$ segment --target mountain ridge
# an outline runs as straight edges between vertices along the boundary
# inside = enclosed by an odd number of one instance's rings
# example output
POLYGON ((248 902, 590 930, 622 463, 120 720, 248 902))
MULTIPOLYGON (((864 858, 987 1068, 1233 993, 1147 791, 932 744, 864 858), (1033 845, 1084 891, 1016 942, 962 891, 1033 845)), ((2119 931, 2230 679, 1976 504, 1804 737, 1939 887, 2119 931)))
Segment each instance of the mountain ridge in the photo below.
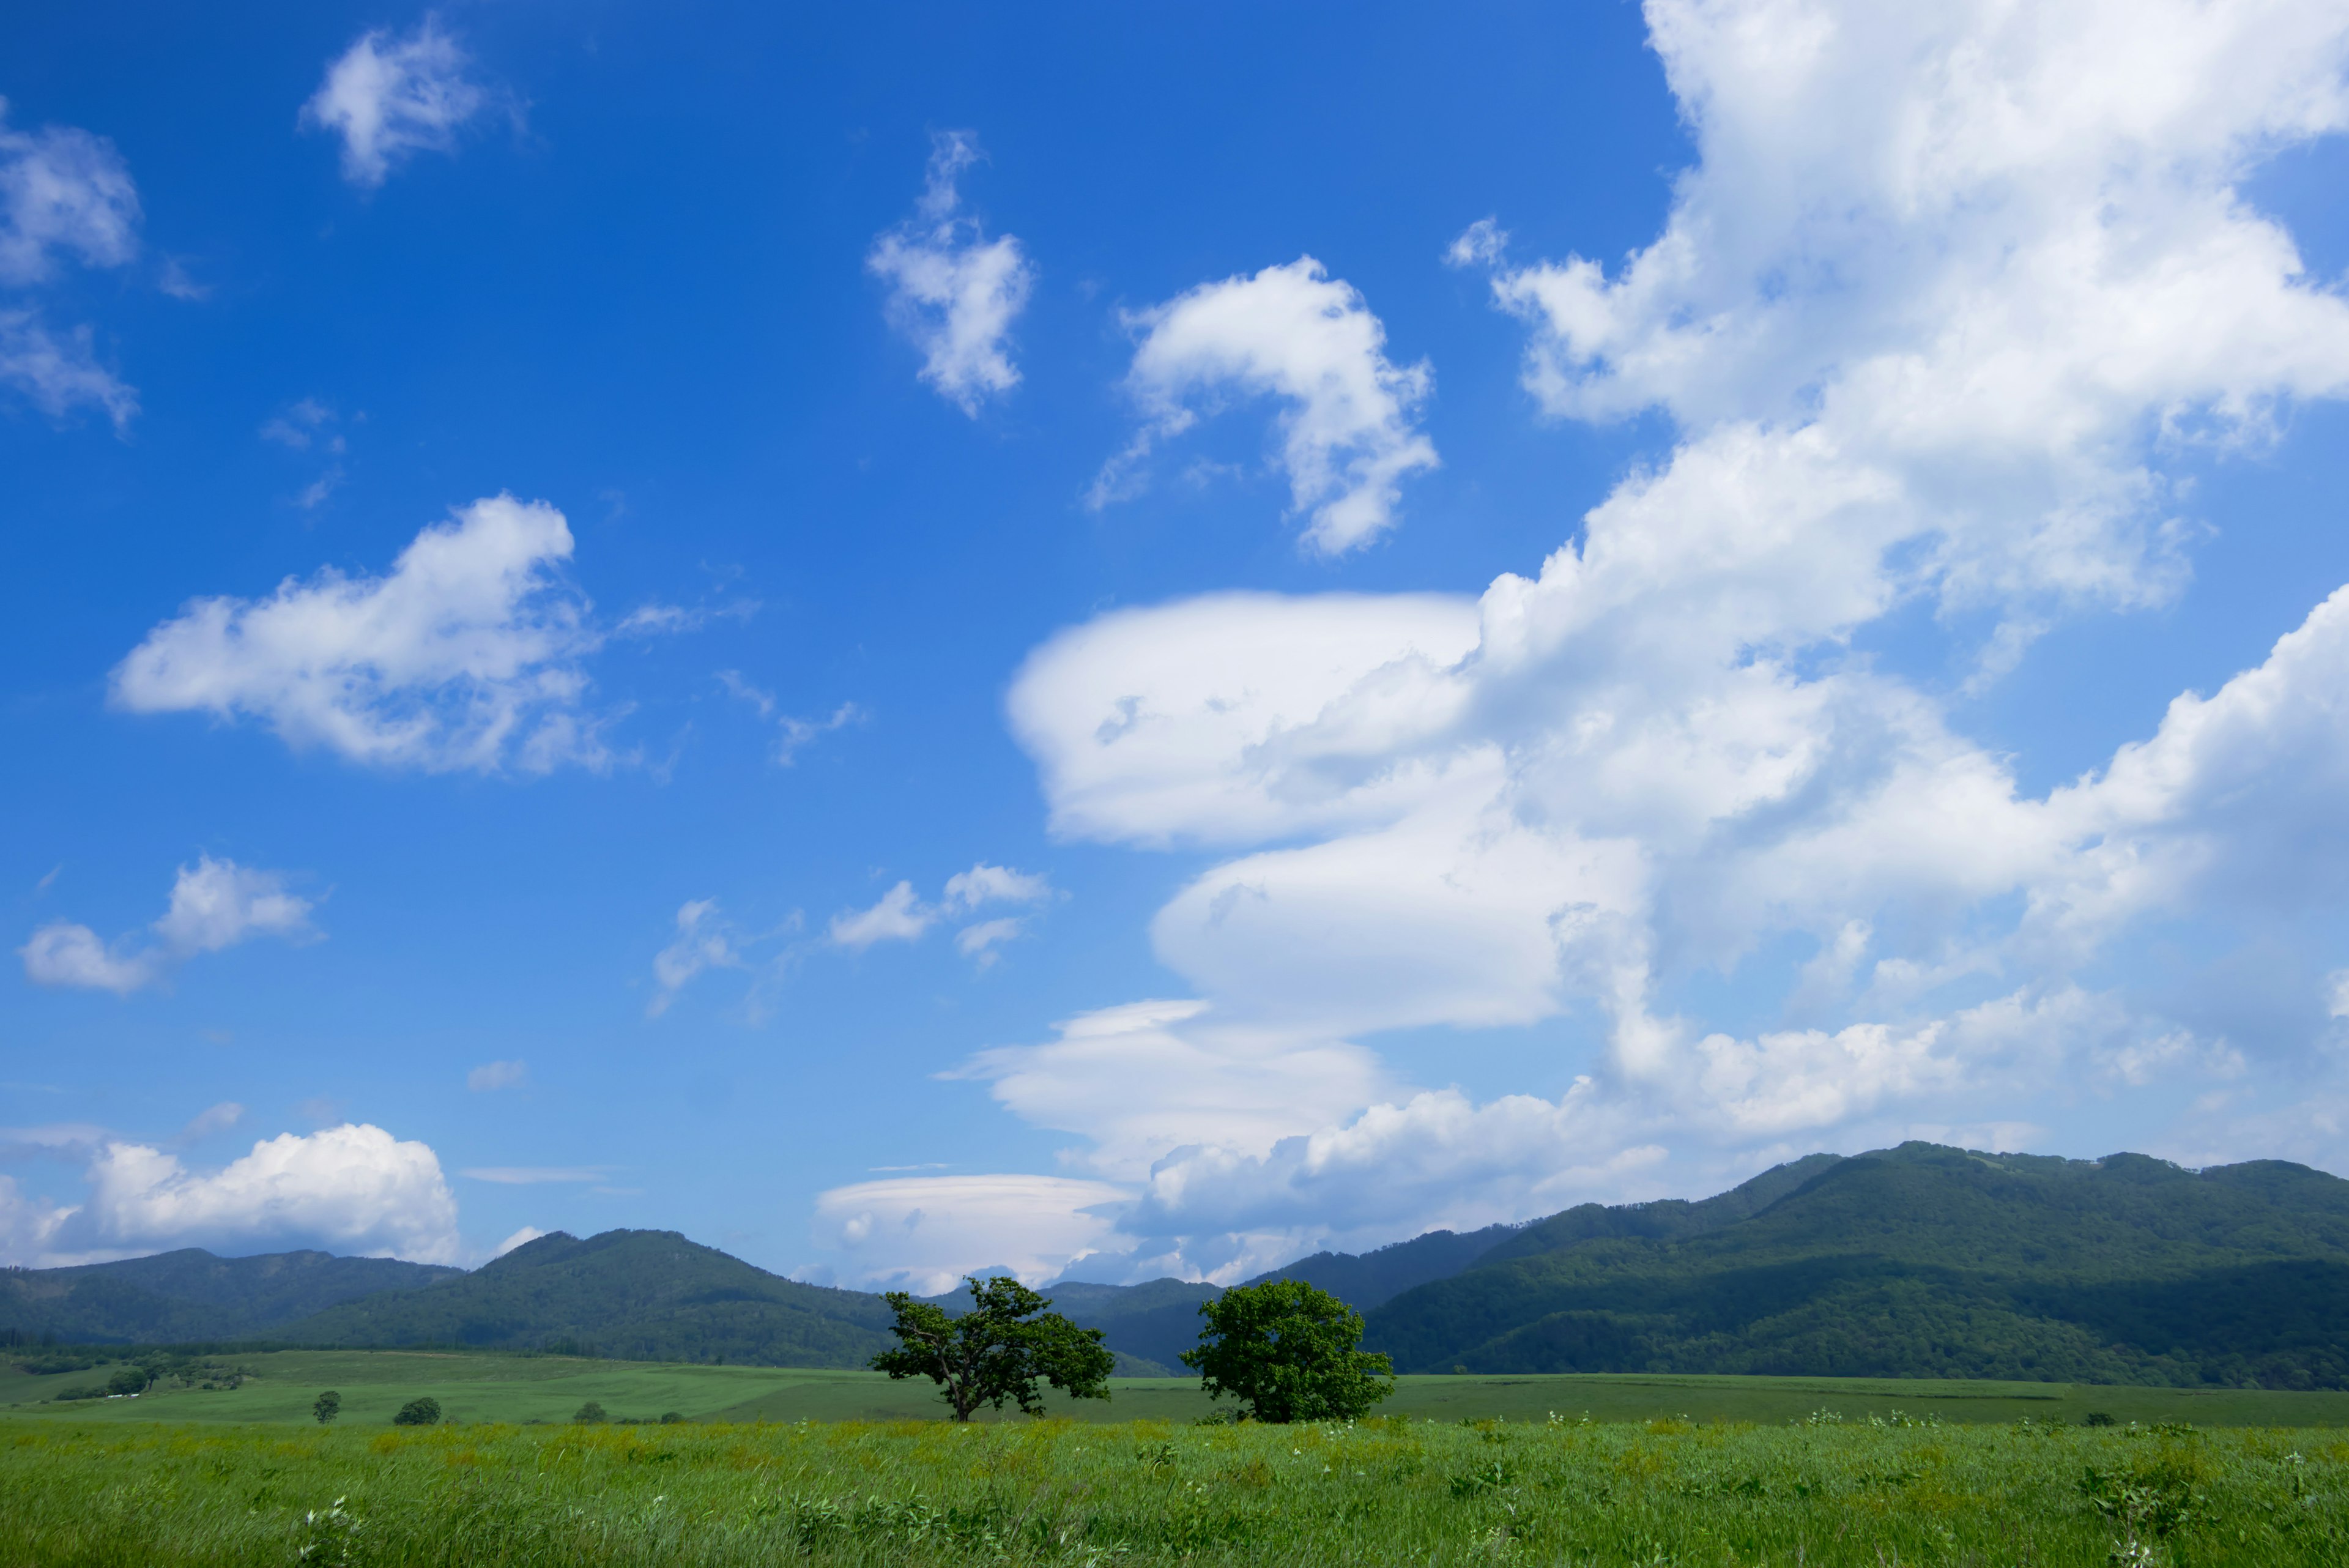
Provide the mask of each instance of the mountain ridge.
MULTIPOLYGON (((1577 1207, 1524 1224, 1425 1234, 1361 1254, 1317 1252, 1256 1277, 1305 1279, 1367 1310, 1368 1343, 1410 1372, 1674 1371, 1972 1377, 2349 1387, 2349 1181, 2292 1162, 2262 1160, 2192 1171, 2136 1153, 2086 1161, 1912 1144, 1847 1157, 1822 1153, 1784 1163, 1710 1199, 1577 1207)), ((0 1272, 0 1331, 120 1343, 268 1337, 288 1343, 383 1347, 426 1345, 810 1366, 856 1366, 888 1343, 889 1309, 879 1295, 790 1281, 669 1231, 541 1236, 471 1272, 303 1251, 225 1261, 194 1249, 67 1270, 0 1272)), ((1064 1279, 1041 1289, 1074 1322, 1102 1329, 1125 1376, 1173 1374, 1217 1286, 1170 1278, 1127 1286, 1064 1279)))

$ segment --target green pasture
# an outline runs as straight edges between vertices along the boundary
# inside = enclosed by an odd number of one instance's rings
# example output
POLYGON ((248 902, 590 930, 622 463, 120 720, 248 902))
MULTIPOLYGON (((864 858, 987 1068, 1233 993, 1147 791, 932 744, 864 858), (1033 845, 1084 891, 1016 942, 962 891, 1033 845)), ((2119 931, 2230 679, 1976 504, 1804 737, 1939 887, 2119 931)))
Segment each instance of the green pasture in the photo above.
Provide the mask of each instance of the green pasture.
MULTIPOLYGON (((937 1417, 944 1412, 928 1383, 894 1382, 876 1373, 410 1351, 286 1351, 212 1358, 248 1375, 236 1389, 160 1388, 137 1397, 44 1404, 69 1387, 104 1381, 105 1369, 44 1376, 0 1375, 0 1413, 39 1419, 83 1422, 310 1423, 314 1397, 329 1387, 343 1395, 341 1426, 382 1427, 409 1398, 431 1395, 454 1422, 563 1423, 591 1399, 615 1417, 655 1418, 671 1411, 695 1421, 905 1420, 937 1417)), ((1406 1376, 1380 1412, 1443 1420, 1546 1421, 1551 1414, 1605 1422, 1685 1417, 1699 1422, 1783 1423, 1826 1407, 1857 1420, 1900 1410, 1953 1423, 2033 1421, 2074 1425, 2100 1411, 2123 1423, 2189 1422, 2199 1427, 2349 1427, 2349 1393, 2172 1388, 2027 1383, 1630 1375, 1406 1376)), ((1116 1379, 1110 1401, 1052 1401, 1052 1411, 1089 1421, 1194 1421, 1215 1408, 1190 1379, 1116 1379)))
POLYGON ((626 1427, 193 1425, 75 1416, 0 1418, 0 1563, 10 1568, 463 1565, 1037 1563, 1130 1568, 1161 1564, 1556 1564, 1579 1568, 1886 1568, 1889 1563, 1994 1568, 2325 1568, 2349 1562, 2349 1441, 2303 1429, 1900 1423, 1474 1422, 1395 1419, 1288 1427, 1074 1422, 819 1422, 626 1427))

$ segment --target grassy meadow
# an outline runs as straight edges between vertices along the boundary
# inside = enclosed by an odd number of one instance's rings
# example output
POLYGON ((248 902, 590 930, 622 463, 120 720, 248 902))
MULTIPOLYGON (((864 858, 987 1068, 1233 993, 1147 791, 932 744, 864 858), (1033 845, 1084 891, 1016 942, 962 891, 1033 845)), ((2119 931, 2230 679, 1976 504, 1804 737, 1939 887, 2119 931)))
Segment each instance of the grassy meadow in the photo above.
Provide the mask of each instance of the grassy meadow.
MULTIPOLYGON (((428 1351, 285 1351, 212 1356, 213 1365, 244 1374, 236 1388, 158 1388, 138 1397, 50 1404, 66 1389, 104 1381, 106 1368, 42 1376, 0 1374, 0 1416, 82 1423, 310 1423, 316 1394, 331 1387, 344 1396, 340 1427, 382 1428, 407 1399, 429 1395, 456 1423, 564 1423, 591 1399, 616 1418, 655 1419, 672 1411, 690 1421, 763 1422, 936 1419, 943 1407, 927 1382, 894 1382, 874 1372, 631 1362, 428 1351)), ((1437 1420, 1546 1421, 1551 1412, 1603 1422, 1686 1417, 1701 1423, 1785 1424, 1826 1406, 1857 1421, 1902 1409, 1951 1423, 2079 1423, 2093 1412, 2148 1425, 2184 1421, 2199 1427, 2349 1427, 2349 1392, 2289 1392, 2001 1382, 1649 1375, 1405 1376, 1380 1413, 1437 1420)), ((1052 1413, 1088 1422, 1195 1421, 1215 1410, 1194 1379, 1112 1379, 1111 1401, 1050 1401, 1052 1413)))
POLYGON ((77 1418, 0 1420, 0 1563, 19 1565, 336 1564, 1133 1563, 1720 1565, 1959 1564, 1975 1568, 2100 1568, 2115 1563, 2284 1568, 2349 1562, 2349 1441, 2323 1429, 1993 1424, 1593 1422, 1374 1419, 1352 1425, 1205 1426, 1153 1421, 716 1423, 644 1427, 197 1425, 77 1418))

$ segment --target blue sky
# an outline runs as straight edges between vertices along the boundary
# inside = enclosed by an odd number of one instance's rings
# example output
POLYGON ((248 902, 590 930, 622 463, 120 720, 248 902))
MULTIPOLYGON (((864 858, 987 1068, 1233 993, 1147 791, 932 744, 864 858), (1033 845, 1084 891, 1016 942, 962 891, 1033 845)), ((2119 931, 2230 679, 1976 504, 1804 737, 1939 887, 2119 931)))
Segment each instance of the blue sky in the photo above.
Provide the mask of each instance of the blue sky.
POLYGON ((2087 1156, 2131 1147, 2195 1163, 2275 1155, 2344 1169, 2349 614, 2344 534, 2349 28, 2295 0, 2145 26, 2138 6, 1958 7, 1927 17, 1843 0, 1575 6, 762 10, 487 5, 425 10, 74 8, 0 17, 0 724, 12 968, 0 985, 0 1251, 17 1262, 307 1245, 472 1262, 527 1230, 667 1227, 804 1277, 872 1285, 1005 1264, 1033 1277, 1237 1276, 1302 1251, 1724 1185, 1783 1157, 1919 1137, 2087 1156))

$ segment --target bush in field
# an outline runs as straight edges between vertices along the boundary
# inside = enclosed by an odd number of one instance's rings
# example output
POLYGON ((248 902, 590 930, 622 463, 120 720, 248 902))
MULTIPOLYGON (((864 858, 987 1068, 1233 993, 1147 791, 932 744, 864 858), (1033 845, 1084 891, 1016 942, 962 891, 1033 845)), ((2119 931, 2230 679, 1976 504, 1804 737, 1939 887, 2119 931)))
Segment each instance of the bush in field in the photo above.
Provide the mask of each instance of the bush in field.
POLYGON ((605 1424, 611 1419, 599 1402, 589 1400, 577 1410, 572 1418, 574 1424, 605 1424))
POLYGON ((1204 1386, 1212 1397, 1229 1396, 1242 1402, 1255 1419, 1272 1422, 1358 1418, 1394 1390, 1389 1356, 1358 1349, 1364 1327, 1361 1316, 1340 1299, 1299 1280, 1272 1280, 1257 1285, 1234 1287, 1198 1308, 1206 1320, 1198 1347, 1182 1354, 1182 1362, 1201 1374, 1204 1386))
POLYGON ((981 1404, 999 1409, 1009 1399, 1029 1415, 1042 1414, 1039 1382, 1048 1383, 1073 1397, 1108 1399, 1107 1379, 1115 1364, 1100 1329, 1081 1328, 1049 1309, 1050 1302, 1010 1278, 967 1279, 974 1305, 958 1318, 902 1292, 887 1293, 900 1345, 874 1356, 870 1365, 895 1379, 925 1376, 937 1382, 957 1421, 967 1421, 981 1404))
POLYGON ((412 1399, 402 1406, 393 1417, 393 1424, 407 1426, 428 1426, 436 1424, 440 1420, 441 1409, 436 1398, 427 1396, 412 1399))
POLYGON ((122 1366, 113 1373, 106 1386, 108 1393, 113 1395, 130 1395, 143 1393, 154 1379, 147 1368, 134 1364, 122 1366))
POLYGON ((320 1394, 314 1402, 313 1412, 316 1420, 322 1425, 332 1423, 339 1414, 341 1398, 338 1391, 327 1390, 320 1394))

